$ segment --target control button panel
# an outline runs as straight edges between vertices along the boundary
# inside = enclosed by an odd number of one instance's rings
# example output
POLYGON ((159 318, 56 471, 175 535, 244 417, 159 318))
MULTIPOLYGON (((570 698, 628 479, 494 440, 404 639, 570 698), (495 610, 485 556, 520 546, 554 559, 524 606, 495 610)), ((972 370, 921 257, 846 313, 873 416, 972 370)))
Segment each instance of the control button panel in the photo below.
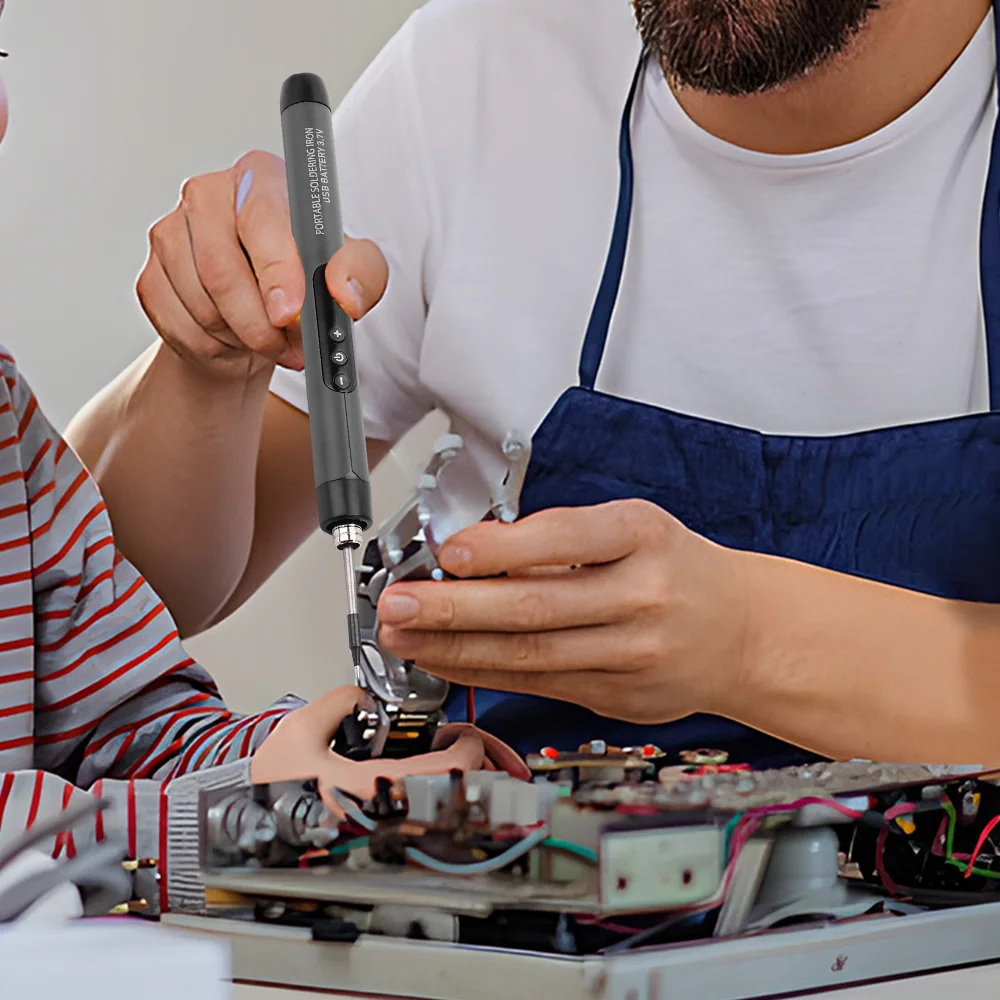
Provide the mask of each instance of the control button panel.
POLYGON ((352 347, 352 325, 350 317, 334 302, 327 289, 325 277, 325 267, 319 267, 313 275, 315 298, 317 305, 318 335, 320 339, 320 354, 323 372, 323 380, 330 389, 341 392, 349 392, 357 385, 357 378, 352 347))

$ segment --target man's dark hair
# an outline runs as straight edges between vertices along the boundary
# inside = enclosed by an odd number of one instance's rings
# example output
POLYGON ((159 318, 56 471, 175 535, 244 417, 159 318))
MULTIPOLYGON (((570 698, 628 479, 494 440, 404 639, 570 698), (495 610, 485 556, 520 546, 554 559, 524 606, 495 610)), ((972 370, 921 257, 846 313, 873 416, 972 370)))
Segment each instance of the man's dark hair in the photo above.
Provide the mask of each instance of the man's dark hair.
POLYGON ((672 84, 709 93, 739 96, 767 91, 796 80, 846 48, 879 4, 876 0, 632 0, 641 36, 672 84))

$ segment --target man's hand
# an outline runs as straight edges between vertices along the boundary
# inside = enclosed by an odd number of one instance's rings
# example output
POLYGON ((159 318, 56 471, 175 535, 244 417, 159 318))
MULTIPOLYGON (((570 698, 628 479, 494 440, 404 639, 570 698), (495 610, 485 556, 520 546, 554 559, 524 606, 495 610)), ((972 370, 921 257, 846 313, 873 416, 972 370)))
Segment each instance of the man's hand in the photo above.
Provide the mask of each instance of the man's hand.
POLYGON ((377 777, 386 777, 394 781, 409 775, 446 774, 455 769, 466 772, 478 770, 503 770, 526 780, 531 777, 523 761, 508 747, 495 738, 467 725, 444 726, 439 731, 431 754, 400 760, 377 759, 363 762, 350 761, 333 752, 330 745, 344 719, 354 711, 364 695, 359 688, 343 687, 333 691, 285 717, 256 752, 251 762, 251 778, 256 783, 316 779, 327 807, 339 814, 339 810, 329 793, 334 786, 364 799, 372 798, 377 777))
MULTIPOLYGON (((150 254, 137 282, 137 294, 144 310, 163 340, 183 357, 196 362, 212 373, 242 378, 278 365, 298 370, 304 367, 297 321, 305 299, 304 275, 291 230, 284 161, 266 152, 250 152, 229 169, 185 181, 177 208, 154 225, 149 234, 150 254)), ((348 241, 327 267, 329 291, 351 317, 358 320, 381 299, 388 281, 388 268, 378 248, 371 241, 348 241)))
POLYGON ((392 652, 443 678, 474 686, 535 694, 578 703, 600 714, 638 723, 660 723, 712 708, 722 687, 740 682, 748 618, 741 555, 707 542, 651 503, 627 500, 594 507, 543 511, 515 524, 481 523, 457 534, 443 546, 439 559, 445 571, 468 580, 396 584, 383 594, 379 605, 380 641, 392 652))

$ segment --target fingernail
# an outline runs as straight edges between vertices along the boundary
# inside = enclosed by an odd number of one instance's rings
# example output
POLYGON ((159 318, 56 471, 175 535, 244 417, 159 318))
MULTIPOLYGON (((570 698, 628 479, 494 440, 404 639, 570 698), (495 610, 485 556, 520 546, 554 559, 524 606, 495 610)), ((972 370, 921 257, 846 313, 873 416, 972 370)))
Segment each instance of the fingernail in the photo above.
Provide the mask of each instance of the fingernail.
POLYGON ((363 309, 363 291, 362 287, 356 278, 350 277, 347 281, 348 288, 352 294, 352 302, 354 309, 354 315, 359 316, 363 309))
POLYGON ((279 287, 271 290, 267 295, 267 309, 270 320, 274 326, 281 327, 289 323, 293 312, 289 298, 283 289, 279 287))
POLYGON ((379 617, 384 622, 394 624, 401 624, 412 620, 418 615, 420 608, 419 601, 407 595, 386 594, 379 603, 379 617))
POLYGON ((236 198, 236 210, 237 214, 241 211, 252 186, 253 176, 253 171, 249 170, 243 176, 238 187, 236 198))

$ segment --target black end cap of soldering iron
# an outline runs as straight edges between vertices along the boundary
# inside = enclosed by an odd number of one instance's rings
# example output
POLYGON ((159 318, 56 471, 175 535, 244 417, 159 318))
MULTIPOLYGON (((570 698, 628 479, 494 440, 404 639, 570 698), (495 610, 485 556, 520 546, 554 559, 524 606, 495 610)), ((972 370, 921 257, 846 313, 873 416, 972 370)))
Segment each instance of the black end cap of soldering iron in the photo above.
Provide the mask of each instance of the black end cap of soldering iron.
POLYGON ((300 73, 289 77, 282 86, 280 101, 280 108, 282 113, 293 105, 301 103, 314 103, 323 105, 332 110, 329 96, 324 82, 319 76, 309 73, 300 73))
POLYGON ((331 533, 336 526, 344 524, 357 524, 366 532, 373 524, 373 512, 371 488, 369 481, 356 478, 345 478, 322 483, 316 490, 320 526, 324 532, 331 533))

